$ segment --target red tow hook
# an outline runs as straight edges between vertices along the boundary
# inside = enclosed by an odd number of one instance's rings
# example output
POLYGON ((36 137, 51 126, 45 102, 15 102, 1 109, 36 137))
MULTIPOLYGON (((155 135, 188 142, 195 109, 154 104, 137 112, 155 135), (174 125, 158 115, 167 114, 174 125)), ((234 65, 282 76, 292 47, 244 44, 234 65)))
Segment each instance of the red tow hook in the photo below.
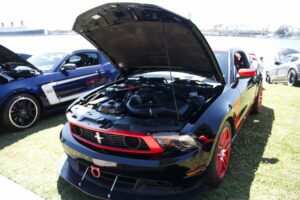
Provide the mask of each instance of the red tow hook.
POLYGON ((92 177, 99 178, 101 177, 101 171, 99 167, 94 167, 96 166, 91 165, 91 174, 94 176, 92 177))
POLYGON ((205 135, 202 135, 197 138, 202 142, 206 143, 210 143, 214 142, 214 138, 212 139, 207 138, 205 135))
POLYGON ((98 178, 100 178, 101 174, 100 168, 96 167, 92 165, 90 166, 88 166, 83 174, 83 175, 81 179, 78 183, 78 186, 81 187, 84 180, 89 169, 90 169, 91 173, 93 176, 93 177, 98 178))
MULTIPOLYGON (((99 167, 96 167, 92 165, 90 166, 91 170, 91 174, 92 174, 94 178, 100 178, 101 176, 101 171, 99 167)), ((106 200, 111 200, 111 195, 112 193, 118 178, 118 175, 116 175, 116 176, 113 183, 111 188, 107 196, 109 198, 106 200)))

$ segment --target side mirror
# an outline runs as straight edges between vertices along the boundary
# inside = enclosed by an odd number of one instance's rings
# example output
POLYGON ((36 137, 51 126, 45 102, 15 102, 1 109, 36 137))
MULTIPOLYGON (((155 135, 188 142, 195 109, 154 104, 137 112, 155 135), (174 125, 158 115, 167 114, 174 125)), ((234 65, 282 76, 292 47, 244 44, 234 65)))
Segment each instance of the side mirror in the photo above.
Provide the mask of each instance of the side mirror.
POLYGON ((281 63, 279 61, 275 61, 274 65, 275 64, 276 65, 280 65, 281 63))
POLYGON ((76 64, 72 63, 68 63, 64 64, 61 68, 60 71, 65 72, 69 70, 72 70, 76 69, 76 64))
POLYGON ((239 69, 238 73, 237 78, 241 79, 246 78, 251 78, 256 76, 256 71, 252 69, 239 69))

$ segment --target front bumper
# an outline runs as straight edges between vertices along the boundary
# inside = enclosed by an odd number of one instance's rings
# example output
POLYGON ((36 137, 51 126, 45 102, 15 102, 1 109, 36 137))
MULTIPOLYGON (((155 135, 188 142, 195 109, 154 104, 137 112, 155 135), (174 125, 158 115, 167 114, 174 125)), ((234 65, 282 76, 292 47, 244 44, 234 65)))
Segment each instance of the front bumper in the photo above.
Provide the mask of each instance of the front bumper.
POLYGON ((116 176, 118 176, 118 180, 114 188, 113 193, 114 198, 118 199, 118 195, 124 199, 126 195, 130 199, 140 199, 142 194, 144 200, 146 196, 158 197, 165 196, 180 197, 179 199, 188 198, 187 196, 195 197, 195 195, 199 193, 199 189, 204 185, 199 181, 203 175, 207 160, 202 158, 208 158, 207 153, 197 150, 185 154, 171 159, 142 159, 102 153, 87 147, 75 140, 72 136, 68 124, 63 129, 61 135, 61 140, 64 150, 68 156, 61 162, 59 170, 60 176, 73 185, 88 194, 97 197, 106 198, 110 190, 116 176), (94 178, 89 169, 80 188, 78 184, 83 176, 86 169, 92 166, 100 167, 101 173, 101 178, 94 178), (197 173, 191 176, 186 176, 187 172, 200 167, 204 168, 197 173))

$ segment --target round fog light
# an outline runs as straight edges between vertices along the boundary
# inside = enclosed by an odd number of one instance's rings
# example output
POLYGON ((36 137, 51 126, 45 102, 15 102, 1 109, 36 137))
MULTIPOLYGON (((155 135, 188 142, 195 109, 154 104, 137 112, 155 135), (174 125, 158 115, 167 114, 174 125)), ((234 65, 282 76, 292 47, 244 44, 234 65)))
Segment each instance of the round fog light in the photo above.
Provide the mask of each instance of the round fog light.
POLYGON ((123 140, 124 145, 130 149, 139 149, 141 144, 141 139, 139 138, 129 137, 125 136, 123 140))

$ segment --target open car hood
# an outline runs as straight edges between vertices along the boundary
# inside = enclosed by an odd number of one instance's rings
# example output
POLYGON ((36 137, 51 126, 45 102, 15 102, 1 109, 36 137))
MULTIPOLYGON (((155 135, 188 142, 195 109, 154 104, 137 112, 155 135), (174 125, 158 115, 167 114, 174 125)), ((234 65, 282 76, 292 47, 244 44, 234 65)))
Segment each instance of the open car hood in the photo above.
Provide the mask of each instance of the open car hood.
POLYGON ((41 72, 40 70, 27 61, 23 59, 18 55, 5 47, 1 45, 0 46, 0 65, 4 64, 13 63, 19 63, 17 64, 22 65, 30 67, 39 72, 41 72))
POLYGON ((153 5, 132 3, 110 3, 92 9, 78 16, 74 24, 73 29, 88 40, 104 53, 117 68, 126 74, 130 74, 139 71, 169 70, 169 65, 172 71, 180 71, 189 72, 214 79, 224 84, 223 76, 211 49, 204 37, 194 24, 189 20, 162 8, 153 5))

